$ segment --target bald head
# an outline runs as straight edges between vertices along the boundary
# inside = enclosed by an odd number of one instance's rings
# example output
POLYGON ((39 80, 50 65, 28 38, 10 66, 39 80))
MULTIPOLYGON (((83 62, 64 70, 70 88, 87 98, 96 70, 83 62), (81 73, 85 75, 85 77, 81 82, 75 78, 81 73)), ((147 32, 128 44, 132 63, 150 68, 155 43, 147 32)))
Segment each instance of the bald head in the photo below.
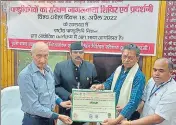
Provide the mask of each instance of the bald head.
POLYGON ((164 58, 160 58, 158 59, 154 62, 158 62, 164 64, 162 65, 167 65, 167 66, 169 70, 173 70, 174 67, 172 61, 170 59, 164 58))
POLYGON ((46 64, 48 63, 49 49, 47 44, 43 42, 38 42, 34 44, 33 45, 31 49, 31 52, 32 58, 37 67, 41 70, 43 70, 46 64))
POLYGON ((39 50, 43 48, 49 49, 47 44, 43 42, 37 42, 33 44, 31 49, 31 53, 33 53, 37 50, 39 50))
POLYGON ((152 75, 154 80, 156 84, 161 84, 168 81, 171 77, 172 72, 173 68, 173 64, 169 59, 165 58, 160 58, 156 60, 154 64, 153 71, 152 75))

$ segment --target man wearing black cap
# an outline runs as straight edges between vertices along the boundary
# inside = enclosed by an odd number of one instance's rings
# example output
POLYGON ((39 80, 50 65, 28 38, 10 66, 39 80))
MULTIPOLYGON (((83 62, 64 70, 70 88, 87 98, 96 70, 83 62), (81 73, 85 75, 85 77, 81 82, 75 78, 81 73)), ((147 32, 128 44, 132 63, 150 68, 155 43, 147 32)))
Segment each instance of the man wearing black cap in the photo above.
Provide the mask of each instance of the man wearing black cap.
MULTIPOLYGON (((81 42, 75 42, 71 44, 70 49, 70 55, 71 59, 56 64, 54 72, 55 79, 56 93, 60 97, 65 101, 67 100, 71 100, 72 98, 72 90, 73 88, 82 89, 89 89, 92 84, 97 76, 97 73, 94 64, 91 63, 83 60, 84 52, 83 47, 81 44, 81 42)), ((70 110, 65 110, 67 109, 60 108, 59 111, 60 114, 68 115, 69 117, 70 113, 70 110)), ((73 125, 80 125, 84 123, 73 122, 73 125)))

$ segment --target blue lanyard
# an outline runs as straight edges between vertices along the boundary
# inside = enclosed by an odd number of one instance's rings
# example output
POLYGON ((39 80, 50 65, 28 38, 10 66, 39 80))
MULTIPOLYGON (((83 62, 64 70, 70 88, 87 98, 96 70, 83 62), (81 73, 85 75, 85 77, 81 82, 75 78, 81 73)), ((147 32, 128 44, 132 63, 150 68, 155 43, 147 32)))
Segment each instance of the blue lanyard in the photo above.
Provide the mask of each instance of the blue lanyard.
POLYGON ((166 83, 162 83, 162 85, 159 86, 159 87, 154 90, 155 87, 156 85, 155 83, 151 91, 150 94, 148 101, 150 101, 150 99, 158 90, 168 83, 172 81, 172 78, 168 81, 166 83), (153 90, 154 90, 154 91, 153 90))

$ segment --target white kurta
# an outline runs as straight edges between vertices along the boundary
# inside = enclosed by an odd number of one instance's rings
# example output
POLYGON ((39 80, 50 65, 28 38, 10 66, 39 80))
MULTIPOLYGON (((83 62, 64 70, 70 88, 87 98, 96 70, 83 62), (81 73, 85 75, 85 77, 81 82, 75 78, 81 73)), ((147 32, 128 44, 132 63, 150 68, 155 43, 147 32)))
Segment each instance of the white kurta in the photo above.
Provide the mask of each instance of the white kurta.
POLYGON ((154 89, 153 88, 155 84, 154 80, 151 78, 148 82, 148 83, 144 91, 143 99, 145 102, 144 108, 142 113, 141 116, 142 117, 148 116, 149 115, 156 114, 160 116, 165 119, 162 123, 156 125, 176 125, 176 83, 174 79, 171 79, 163 86, 154 93, 153 96, 150 97, 151 91, 152 89, 155 90, 157 88, 155 87, 154 89))

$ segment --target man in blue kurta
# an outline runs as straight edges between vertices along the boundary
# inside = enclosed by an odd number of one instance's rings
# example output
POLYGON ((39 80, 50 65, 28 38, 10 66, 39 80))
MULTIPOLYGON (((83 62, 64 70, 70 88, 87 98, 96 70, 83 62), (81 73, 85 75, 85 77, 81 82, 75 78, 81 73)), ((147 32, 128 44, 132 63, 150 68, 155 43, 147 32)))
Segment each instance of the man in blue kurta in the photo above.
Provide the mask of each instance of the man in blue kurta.
POLYGON ((102 84, 92 85, 91 88, 97 90, 101 89, 112 90, 115 92, 116 92, 116 108, 118 112, 118 117, 115 119, 108 119, 104 120, 103 124, 107 125, 116 124, 120 123, 122 120, 126 118, 129 119, 133 113, 134 113, 137 108, 142 96, 144 87, 145 85, 145 77, 141 70, 140 69, 138 63, 139 58, 140 50, 135 44, 131 44, 124 46, 124 47, 122 51, 122 58, 121 56, 122 61, 122 65, 118 67, 114 73, 107 79, 105 83, 102 84))

